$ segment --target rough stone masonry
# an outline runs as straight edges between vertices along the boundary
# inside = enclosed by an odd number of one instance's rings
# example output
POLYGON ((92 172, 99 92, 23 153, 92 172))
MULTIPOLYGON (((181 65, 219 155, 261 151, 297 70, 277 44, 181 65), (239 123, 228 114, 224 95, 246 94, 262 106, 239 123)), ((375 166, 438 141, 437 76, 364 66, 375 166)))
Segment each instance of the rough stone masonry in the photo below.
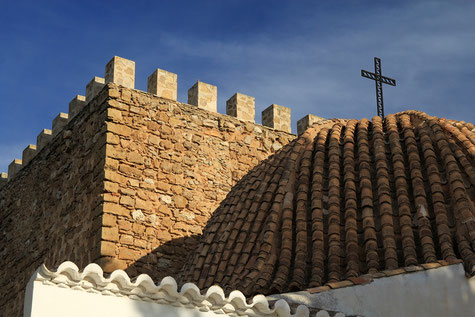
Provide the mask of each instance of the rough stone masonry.
MULTIPOLYGON (((12 175, 2 175, 0 185, 0 225, 4 233, 0 237, 0 267, 5 268, 0 273, 0 311, 9 316, 21 316, 25 285, 35 269, 42 263, 54 268, 65 260, 72 260, 81 267, 90 262, 99 263, 107 273, 122 268, 133 276, 140 273, 148 273, 157 281, 165 275, 175 275, 183 263, 184 256, 194 248, 197 238, 210 215, 236 182, 261 161, 296 137, 285 131, 256 124, 249 118, 240 117, 239 113, 254 113, 252 98, 243 103, 238 97, 234 106, 245 106, 245 112, 236 111, 235 117, 216 113, 217 87, 200 82, 192 88, 191 105, 176 102, 176 74, 157 70, 149 82, 149 93, 132 89, 135 82, 135 64, 115 56, 107 66, 105 79, 96 76, 87 86, 85 97, 78 95, 70 103, 71 114, 59 114, 51 130, 45 129, 38 135, 36 151, 32 145, 25 152, 24 162, 16 159, 12 164, 12 175)), ((284 111, 288 125, 290 132, 290 112, 284 111)))

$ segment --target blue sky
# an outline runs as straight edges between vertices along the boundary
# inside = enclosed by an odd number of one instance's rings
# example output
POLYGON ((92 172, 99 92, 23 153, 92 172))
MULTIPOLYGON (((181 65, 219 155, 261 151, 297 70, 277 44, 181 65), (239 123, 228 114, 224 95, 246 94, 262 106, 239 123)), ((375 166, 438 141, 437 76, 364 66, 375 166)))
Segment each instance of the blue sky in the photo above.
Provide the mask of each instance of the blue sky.
POLYGON ((95 76, 104 77, 104 65, 115 55, 134 60, 136 64, 136 89, 146 90, 146 78, 158 67, 178 74, 178 101, 186 102, 186 91, 197 79, 218 86, 218 112, 225 113, 225 101, 237 91, 256 97, 256 121, 260 123, 260 112, 273 103, 291 107, 293 128, 296 132, 296 121, 308 113, 327 118, 370 118, 376 114, 374 82, 360 76, 360 69, 373 70, 373 56, 382 58, 383 75, 397 79, 397 87, 384 86, 385 114, 411 109, 421 110, 436 116, 475 122, 475 1, 304 1, 231 0, 199 1, 55 1, 1 0, 0 19, 0 171, 6 171, 9 163, 15 158, 21 158, 22 150, 30 143, 35 144, 37 135, 43 128, 51 128, 52 119, 60 112, 68 112, 68 102, 76 95, 85 93, 85 85, 95 76))

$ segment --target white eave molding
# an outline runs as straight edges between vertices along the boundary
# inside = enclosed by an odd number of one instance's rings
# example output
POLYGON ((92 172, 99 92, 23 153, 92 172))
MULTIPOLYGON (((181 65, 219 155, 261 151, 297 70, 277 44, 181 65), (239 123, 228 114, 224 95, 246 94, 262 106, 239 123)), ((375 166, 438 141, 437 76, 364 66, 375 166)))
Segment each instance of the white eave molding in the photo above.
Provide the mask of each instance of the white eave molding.
MULTIPOLYGON (((28 285, 25 298, 25 316, 36 317, 32 313, 35 299, 33 285, 50 286, 67 290, 73 290, 95 294, 100 296, 119 297, 145 302, 191 310, 209 315, 209 313, 230 316, 253 316, 258 317, 262 316, 295 317, 310 317, 309 309, 304 305, 299 305, 292 314, 289 304, 283 299, 276 301, 272 308, 264 295, 256 295, 247 303, 246 297, 239 291, 232 291, 227 298, 222 288, 218 286, 211 286, 203 296, 200 290, 194 283, 185 283, 179 291, 175 278, 165 276, 157 286, 149 276, 142 273, 132 282, 126 272, 119 270, 115 271, 106 279, 99 265, 93 263, 86 266, 81 273, 74 263, 68 261, 61 264, 56 271, 49 271, 45 265, 41 265, 32 276, 28 285)), ((327 311, 321 310, 315 316, 320 317, 331 316, 327 311)), ((336 313, 333 317, 344 317, 343 313, 336 313)), ((74 299, 74 295, 70 294, 68 298, 74 299)))

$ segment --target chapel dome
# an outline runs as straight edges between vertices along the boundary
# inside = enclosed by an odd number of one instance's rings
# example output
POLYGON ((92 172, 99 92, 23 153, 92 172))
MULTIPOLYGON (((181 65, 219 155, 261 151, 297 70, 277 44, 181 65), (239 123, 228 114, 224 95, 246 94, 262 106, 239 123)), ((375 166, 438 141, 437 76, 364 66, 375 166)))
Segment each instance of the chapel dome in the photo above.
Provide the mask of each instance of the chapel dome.
POLYGON ((376 116, 373 120, 330 120, 320 121, 274 155, 262 162, 237 183, 214 213, 205 228, 196 252, 190 255, 182 271, 181 280, 196 282, 201 289, 216 284, 226 289, 237 289, 249 296, 257 293, 270 294, 301 290, 370 273, 435 262, 452 263, 462 259, 467 272, 473 275, 475 267, 475 128, 473 124, 433 117, 419 111, 405 111, 382 119, 376 116))

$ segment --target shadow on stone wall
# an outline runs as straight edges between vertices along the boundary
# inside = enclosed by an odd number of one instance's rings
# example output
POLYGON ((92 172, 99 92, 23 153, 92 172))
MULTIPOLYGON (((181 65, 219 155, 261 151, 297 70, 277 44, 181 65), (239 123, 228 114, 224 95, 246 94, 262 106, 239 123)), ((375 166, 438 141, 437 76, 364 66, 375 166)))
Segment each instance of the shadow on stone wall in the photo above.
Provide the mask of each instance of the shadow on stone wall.
POLYGON ((162 278, 167 276, 171 276, 178 280, 178 275, 189 254, 195 250, 201 236, 202 235, 193 235, 189 236, 172 239, 136 261, 125 270, 130 277, 136 277, 141 274, 147 274, 151 276, 155 283, 159 283, 162 278))
MULTIPOLYGON (((158 247, 151 252, 136 261, 125 270, 130 277, 134 278, 141 274, 147 274, 153 279, 155 283, 159 283, 161 279, 167 276, 171 276, 180 282, 181 278, 180 273, 186 261, 191 259, 191 255, 195 252, 202 235, 200 234, 194 234, 189 236, 176 238, 169 241, 158 247)), ((248 182, 250 176, 257 170, 261 169, 264 163, 274 158, 273 154, 266 159, 260 162, 242 177, 237 182, 233 187, 242 186, 248 182)), ((226 198, 220 202, 218 207, 211 214, 223 207, 226 198)), ((112 258, 103 258, 103 261, 116 261, 112 258)), ((101 263, 102 267, 107 266, 108 263, 101 263)), ((203 230, 207 230, 208 222, 203 230)), ((184 281, 188 283, 193 281, 184 281)))

